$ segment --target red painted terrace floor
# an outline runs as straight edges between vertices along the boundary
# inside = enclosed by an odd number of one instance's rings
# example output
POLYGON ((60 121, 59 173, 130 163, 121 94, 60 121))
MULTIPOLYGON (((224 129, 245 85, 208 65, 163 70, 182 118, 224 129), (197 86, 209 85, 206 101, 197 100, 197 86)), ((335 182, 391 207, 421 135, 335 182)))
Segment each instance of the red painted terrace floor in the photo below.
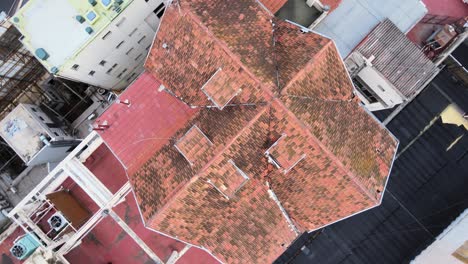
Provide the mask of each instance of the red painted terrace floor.
MULTIPOLYGON (((130 106, 123 104, 115 103, 97 120, 97 124, 102 124, 105 120, 110 127, 99 133, 106 143, 125 166, 129 175, 133 173, 159 149, 166 144, 174 133, 185 125, 196 112, 184 103, 164 91, 159 91, 160 83, 149 74, 144 72, 119 98, 123 101, 128 100, 130 106)), ((180 251, 186 244, 148 229, 144 225, 132 192, 126 197, 126 201, 115 207, 115 211, 153 251, 165 262, 174 250, 180 251)), ((177 263, 206 264, 220 263, 208 253, 193 246, 177 263)), ((107 167, 98 162, 98 167, 107 167)))
MULTIPOLYGON (((109 215, 95 227, 82 241, 80 245, 65 256, 68 261, 73 264, 105 264, 109 263, 118 264, 125 264, 154 263, 151 259, 141 248, 109 215)), ((113 208, 116 213, 148 246, 161 260, 166 261, 174 250, 180 251, 186 244, 148 229, 144 225, 132 192, 125 197, 125 201, 113 208)), ((84 164, 114 193, 127 182, 127 177, 122 165, 106 145, 101 145, 84 164)), ((98 206, 71 178, 67 178, 60 187, 67 188, 76 200, 90 212, 94 213, 98 210, 98 206)), ((176 263, 207 264, 219 263, 210 255, 206 251, 193 247, 176 263)), ((9 250, 17 237, 25 233, 18 227, 0 246, 1 264, 13 263, 22 263, 12 257, 9 250)))
POLYGON ((195 112, 195 111, 179 100, 168 93, 158 91, 161 84, 148 73, 143 73, 119 98, 123 101, 128 100, 131 106, 115 103, 97 120, 96 124, 102 124, 106 121, 110 127, 103 131, 99 131, 99 133, 107 144, 120 159, 127 168, 129 174, 134 173, 142 164, 148 160, 155 151, 165 145, 170 138, 178 129, 182 128, 195 112))

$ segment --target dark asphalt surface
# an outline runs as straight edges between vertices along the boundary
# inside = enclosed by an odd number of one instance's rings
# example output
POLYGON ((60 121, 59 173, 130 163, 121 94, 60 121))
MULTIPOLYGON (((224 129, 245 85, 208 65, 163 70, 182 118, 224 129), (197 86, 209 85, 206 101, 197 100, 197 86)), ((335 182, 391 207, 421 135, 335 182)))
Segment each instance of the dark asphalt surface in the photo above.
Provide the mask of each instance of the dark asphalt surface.
POLYGON ((443 124, 438 116, 449 104, 455 103, 468 113, 468 88, 450 74, 447 70, 443 70, 429 86, 387 126, 400 140, 399 155, 395 162, 381 206, 312 233, 303 235, 275 262, 300 264, 311 263, 327 264, 344 263, 390 263, 408 263, 432 242, 468 205, 468 132, 464 128, 449 124, 443 124), (450 148, 453 142, 461 137, 459 141, 450 148), (300 251, 305 244, 307 249, 300 251), (420 134, 427 127, 426 131, 420 134))

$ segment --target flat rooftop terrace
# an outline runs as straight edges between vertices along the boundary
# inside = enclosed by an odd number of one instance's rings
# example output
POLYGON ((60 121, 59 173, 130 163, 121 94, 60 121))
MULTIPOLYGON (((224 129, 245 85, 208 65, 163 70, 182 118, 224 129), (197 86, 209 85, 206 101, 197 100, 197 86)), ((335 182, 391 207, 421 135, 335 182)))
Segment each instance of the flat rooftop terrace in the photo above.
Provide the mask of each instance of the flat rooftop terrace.
MULTIPOLYGON (((145 252, 140 244, 111 216, 107 216, 98 222, 81 241, 79 245, 63 256, 72 264, 88 263, 90 264, 119 263, 125 264, 130 263, 155 263, 151 257, 145 252)), ((174 251, 180 252, 187 244, 145 228, 132 191, 128 192, 123 201, 114 207, 113 211, 150 249, 162 261, 166 262, 174 251)), ((114 194, 127 183, 126 173, 120 162, 106 145, 102 144, 83 164, 114 194)), ((91 213, 96 213, 100 207, 92 199, 72 178, 68 177, 60 186, 69 189, 72 196, 87 210, 91 213)), ((9 251, 17 237, 24 235, 24 231, 20 227, 16 227, 12 233, 0 244, 1 264, 23 263, 12 256, 9 251)), ((213 264, 220 263, 204 250, 192 246, 176 263, 194 263, 213 264)), ((47 226, 46 217, 37 224, 42 229, 47 226)))

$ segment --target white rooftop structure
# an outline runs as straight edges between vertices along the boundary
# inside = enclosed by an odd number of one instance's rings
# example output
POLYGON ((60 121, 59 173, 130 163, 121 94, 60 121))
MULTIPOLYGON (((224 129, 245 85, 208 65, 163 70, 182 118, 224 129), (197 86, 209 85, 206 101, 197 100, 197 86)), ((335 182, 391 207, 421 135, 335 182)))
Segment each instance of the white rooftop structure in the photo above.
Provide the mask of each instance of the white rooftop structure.
POLYGON ((51 56, 47 60, 48 64, 56 66, 62 65, 77 51, 89 40, 94 37, 86 32, 85 29, 92 25, 87 21, 81 24, 77 22, 74 18, 79 12, 65 0, 43 0, 41 1, 32 1, 28 8, 24 10, 22 15, 26 21, 23 22, 24 28, 21 32, 28 32, 22 42, 28 42, 33 51, 42 48, 51 56))
POLYGON ((441 263, 446 264, 459 264, 468 263, 468 209, 467 209, 440 234, 430 246, 423 250, 421 254, 414 259, 410 264, 437 264, 441 263))
POLYGON ((33 165, 50 162, 55 162, 59 161, 66 156, 68 151, 73 145, 77 145, 77 142, 70 136, 53 120, 37 106, 26 104, 19 104, 16 108, 11 111, 4 119, 0 121, 0 135, 27 165, 33 165))

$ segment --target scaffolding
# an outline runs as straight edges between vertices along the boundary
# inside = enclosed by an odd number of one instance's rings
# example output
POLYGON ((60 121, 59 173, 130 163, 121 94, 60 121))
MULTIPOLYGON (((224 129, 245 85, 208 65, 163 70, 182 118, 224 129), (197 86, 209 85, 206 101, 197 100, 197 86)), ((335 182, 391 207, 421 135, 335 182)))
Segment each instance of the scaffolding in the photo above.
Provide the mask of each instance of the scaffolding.
POLYGON ((35 57, 25 48, 19 40, 21 36, 20 32, 6 20, 0 22, 0 119, 2 118, 21 102, 33 103, 43 100, 44 94, 36 84, 46 73, 46 71, 35 57))

